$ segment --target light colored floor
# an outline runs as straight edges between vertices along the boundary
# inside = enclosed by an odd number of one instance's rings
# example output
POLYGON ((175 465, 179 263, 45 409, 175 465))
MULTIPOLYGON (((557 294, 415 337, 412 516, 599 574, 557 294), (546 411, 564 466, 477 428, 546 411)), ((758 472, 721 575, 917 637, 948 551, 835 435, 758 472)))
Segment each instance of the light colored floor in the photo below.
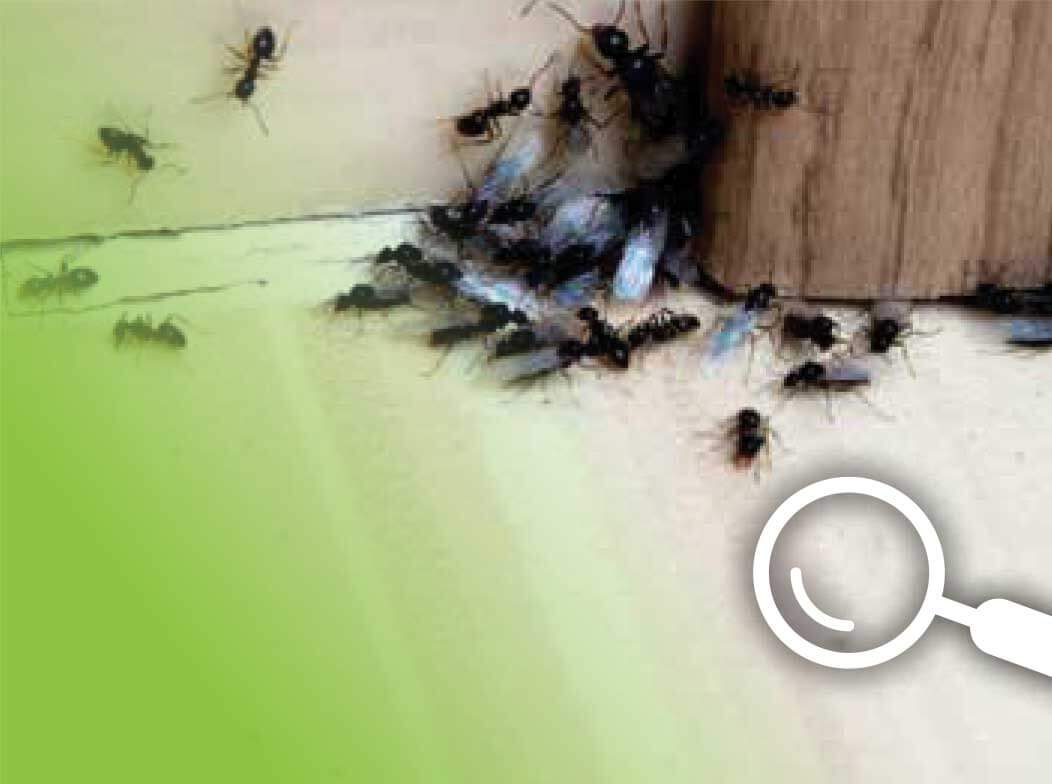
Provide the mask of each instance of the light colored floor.
MULTIPOLYGON (((498 704, 514 654, 493 619, 529 610, 554 653, 582 720, 613 772, 606 780, 687 781, 703 773, 715 781, 941 782, 1046 782, 1052 683, 979 654, 963 630, 938 621, 912 652, 876 670, 856 673, 825 671, 792 657, 763 626, 751 595, 750 559, 760 528, 779 501, 811 480, 856 473, 893 483, 923 505, 942 535, 947 556, 947 594, 972 604, 997 595, 1052 609, 1052 537, 1045 514, 1052 505, 1046 359, 1007 354, 996 322, 932 307, 914 313, 917 327, 940 333, 912 342, 913 379, 900 358, 878 365, 870 406, 853 397, 835 400, 831 422, 822 398, 784 398, 777 381, 784 368, 762 340, 747 383, 745 352, 714 377, 699 372, 698 339, 654 352, 626 373, 577 369, 571 378, 513 395, 489 381, 469 349, 456 354, 429 378, 436 357, 421 345, 427 314, 334 320, 318 305, 369 271, 339 262, 405 235, 407 221, 385 218, 240 229, 168 239, 112 241, 80 257, 100 272, 100 285, 68 307, 100 306, 124 296, 266 279, 221 292, 107 307, 81 314, 10 316, 22 303, 8 303, 5 337, 44 352, 59 346, 126 378, 149 373, 172 394, 205 401, 212 393, 231 409, 218 381, 271 355, 288 382, 273 410, 299 418, 320 443, 314 458, 342 448, 356 413, 367 409, 398 434, 382 460, 412 462, 413 478, 388 503, 425 492, 440 515, 429 521, 432 552, 418 542, 377 540, 377 570, 407 564, 451 597, 394 594, 392 607, 414 613, 411 635, 452 651, 474 647, 490 658, 488 687, 498 704), (746 403, 769 412, 785 446, 774 448, 772 467, 758 476, 734 470, 706 434, 746 403), (115 352, 108 341, 113 322, 123 312, 177 313, 188 321, 189 348, 174 367, 150 352, 115 352), (459 505, 461 486, 486 487, 487 509, 459 505), (293 412, 296 399, 310 399, 313 413, 293 412), (474 617, 476 641, 457 639, 474 617)), ((873 575, 895 549, 879 538, 847 558, 840 573, 873 575)), ((29 263, 53 269, 58 250, 7 252, 4 271, 10 282, 31 274, 29 263)), ((668 301, 714 321, 719 309, 692 293, 668 301)), ((430 672, 415 670, 423 681, 456 673, 470 686, 471 668, 430 672)), ((246 407, 259 411, 276 389, 260 384, 246 407)), ((512 690, 503 708, 515 712, 524 696, 512 690)), ((218 407, 210 427, 224 429, 218 407)))

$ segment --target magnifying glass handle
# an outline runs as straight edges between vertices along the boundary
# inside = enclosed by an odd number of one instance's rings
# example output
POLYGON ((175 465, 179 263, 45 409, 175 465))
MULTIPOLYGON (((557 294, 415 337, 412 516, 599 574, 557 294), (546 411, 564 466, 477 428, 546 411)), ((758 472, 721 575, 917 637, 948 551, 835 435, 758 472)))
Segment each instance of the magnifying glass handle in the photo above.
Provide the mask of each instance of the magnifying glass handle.
POLYGON ((1052 616, 1004 599, 991 599, 980 605, 971 617, 970 630, 973 641, 978 648, 988 654, 1042 674, 1052 677, 1052 616))

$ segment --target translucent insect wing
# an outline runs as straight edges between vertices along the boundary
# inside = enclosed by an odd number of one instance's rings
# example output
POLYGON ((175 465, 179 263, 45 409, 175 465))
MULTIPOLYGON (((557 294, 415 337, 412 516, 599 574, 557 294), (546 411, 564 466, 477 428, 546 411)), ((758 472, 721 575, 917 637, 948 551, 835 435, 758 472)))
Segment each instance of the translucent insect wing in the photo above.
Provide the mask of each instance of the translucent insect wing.
POLYGON ((825 376, 825 380, 832 383, 853 384, 867 384, 872 380, 872 375, 868 367, 858 362, 843 361, 827 366, 825 376))
POLYGON ((631 231, 626 242, 621 262, 617 270, 613 284, 613 292, 616 299, 623 301, 639 301, 645 298, 649 292, 653 282, 656 264, 664 249, 668 223, 667 212, 662 211, 658 217, 651 222, 642 223, 631 231))
POLYGON ((542 162, 546 144, 540 129, 535 129, 510 149, 506 148, 491 166, 477 192, 477 199, 494 203, 505 200, 516 186, 542 162))
POLYGON ((726 321, 719 330, 711 336, 706 352, 705 357, 707 364, 716 365, 722 363, 735 350, 740 347, 756 327, 759 317, 757 311, 739 307, 726 321))
POLYGON ((1026 319, 1013 319, 1009 325, 1008 342, 1019 345, 1052 345, 1052 320, 1026 319))
POLYGON ((537 378, 560 369, 565 363, 560 356, 557 347, 553 346, 542 350, 500 359, 494 365, 494 371, 498 379, 503 383, 510 384, 519 383, 537 378))

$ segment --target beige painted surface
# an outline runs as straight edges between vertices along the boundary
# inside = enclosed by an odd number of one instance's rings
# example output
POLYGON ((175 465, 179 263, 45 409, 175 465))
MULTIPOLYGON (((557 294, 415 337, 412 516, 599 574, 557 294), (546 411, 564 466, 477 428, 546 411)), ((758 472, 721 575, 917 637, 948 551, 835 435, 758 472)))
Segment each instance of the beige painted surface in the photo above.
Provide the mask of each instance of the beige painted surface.
MULTIPOLYGON (((441 198, 464 184, 439 119, 474 108, 485 96, 485 71, 507 89, 520 85, 556 48, 568 52, 578 37, 571 27, 542 6, 521 19, 522 0, 424 2, 414 0, 328 0, 237 2, 233 0, 61 0, 5 0, 2 4, 2 182, 0 224, 4 238, 48 237, 131 228, 180 226, 420 203, 441 198), (233 87, 221 70, 227 62, 223 44, 239 44, 245 31, 263 24, 292 33, 286 57, 275 77, 259 85, 257 103, 272 132, 264 137, 249 111, 226 98, 199 106, 191 100, 233 87), (128 205, 129 177, 100 163, 91 151, 98 125, 123 121, 137 129, 149 112, 152 138, 178 145, 158 156, 187 167, 186 175, 161 170, 144 179, 133 205, 128 205)), ((614 4, 589 1, 569 5, 585 23, 612 19, 614 4)), ((680 32, 688 4, 673 4, 674 42, 681 48, 680 32)), ((552 83, 547 82, 544 98, 550 106, 552 83)))

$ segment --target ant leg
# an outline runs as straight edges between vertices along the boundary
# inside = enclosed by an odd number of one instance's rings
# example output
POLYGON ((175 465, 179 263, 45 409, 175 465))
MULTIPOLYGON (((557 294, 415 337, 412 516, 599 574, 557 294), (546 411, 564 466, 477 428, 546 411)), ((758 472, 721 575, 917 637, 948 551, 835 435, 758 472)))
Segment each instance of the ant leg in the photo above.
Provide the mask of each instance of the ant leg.
POLYGON ((828 386, 824 388, 824 392, 826 403, 827 416, 831 424, 835 424, 836 420, 833 412, 832 395, 831 389, 828 386))
POLYGON ((669 31, 668 8, 668 4, 667 0, 660 0, 659 6, 662 29, 661 42, 661 52, 663 53, 667 51, 669 43, 669 31))
POLYGON ((451 346, 446 346, 433 368, 429 371, 425 371, 422 375, 429 378, 434 376, 439 370, 452 351, 453 347, 451 346))
POLYGON ((476 187, 472 180, 465 161, 458 148, 454 145, 454 153, 466 184, 471 193, 475 193, 476 187))
POLYGON ((902 343, 898 346, 901 348, 904 360, 911 378, 916 379, 916 373, 906 343, 902 343))
POLYGON ((895 416, 884 411, 880 408, 859 389, 855 388, 851 391, 876 414, 880 418, 885 421, 890 422, 895 421, 895 416))
POLYGON ((527 85, 531 92, 539 79, 557 60, 560 54, 556 51, 551 54, 546 61, 531 77, 527 85))
POLYGON ((643 16, 642 5, 641 0, 634 0, 634 9, 637 21, 638 28, 645 46, 649 51, 650 45, 650 40, 643 16))
POLYGON ((258 107, 252 101, 246 101, 243 103, 251 109, 263 134, 269 136, 269 130, 258 107))
POLYGON ((626 107, 622 106, 609 115, 602 121, 598 121, 590 114, 587 115, 587 121, 599 130, 604 130, 612 122, 624 113, 626 107))
POLYGON ((594 69, 605 77, 610 78, 616 76, 616 71, 611 69, 607 69, 605 65, 589 50, 582 50, 581 55, 588 63, 594 69))
MULTIPOLYGON (((225 47, 230 55, 232 56, 240 62, 246 62, 249 61, 243 51, 237 49, 231 45, 226 44, 225 47)), ((234 71, 242 71, 244 68, 238 68, 234 71)))
POLYGON ((137 193, 138 188, 143 178, 143 175, 139 175, 133 179, 129 194, 128 203, 130 206, 133 203, 137 193))
POLYGON ((301 23, 297 20, 292 22, 286 30, 281 46, 275 54, 273 60, 275 64, 281 61, 284 57, 292 36, 292 31, 301 23))

